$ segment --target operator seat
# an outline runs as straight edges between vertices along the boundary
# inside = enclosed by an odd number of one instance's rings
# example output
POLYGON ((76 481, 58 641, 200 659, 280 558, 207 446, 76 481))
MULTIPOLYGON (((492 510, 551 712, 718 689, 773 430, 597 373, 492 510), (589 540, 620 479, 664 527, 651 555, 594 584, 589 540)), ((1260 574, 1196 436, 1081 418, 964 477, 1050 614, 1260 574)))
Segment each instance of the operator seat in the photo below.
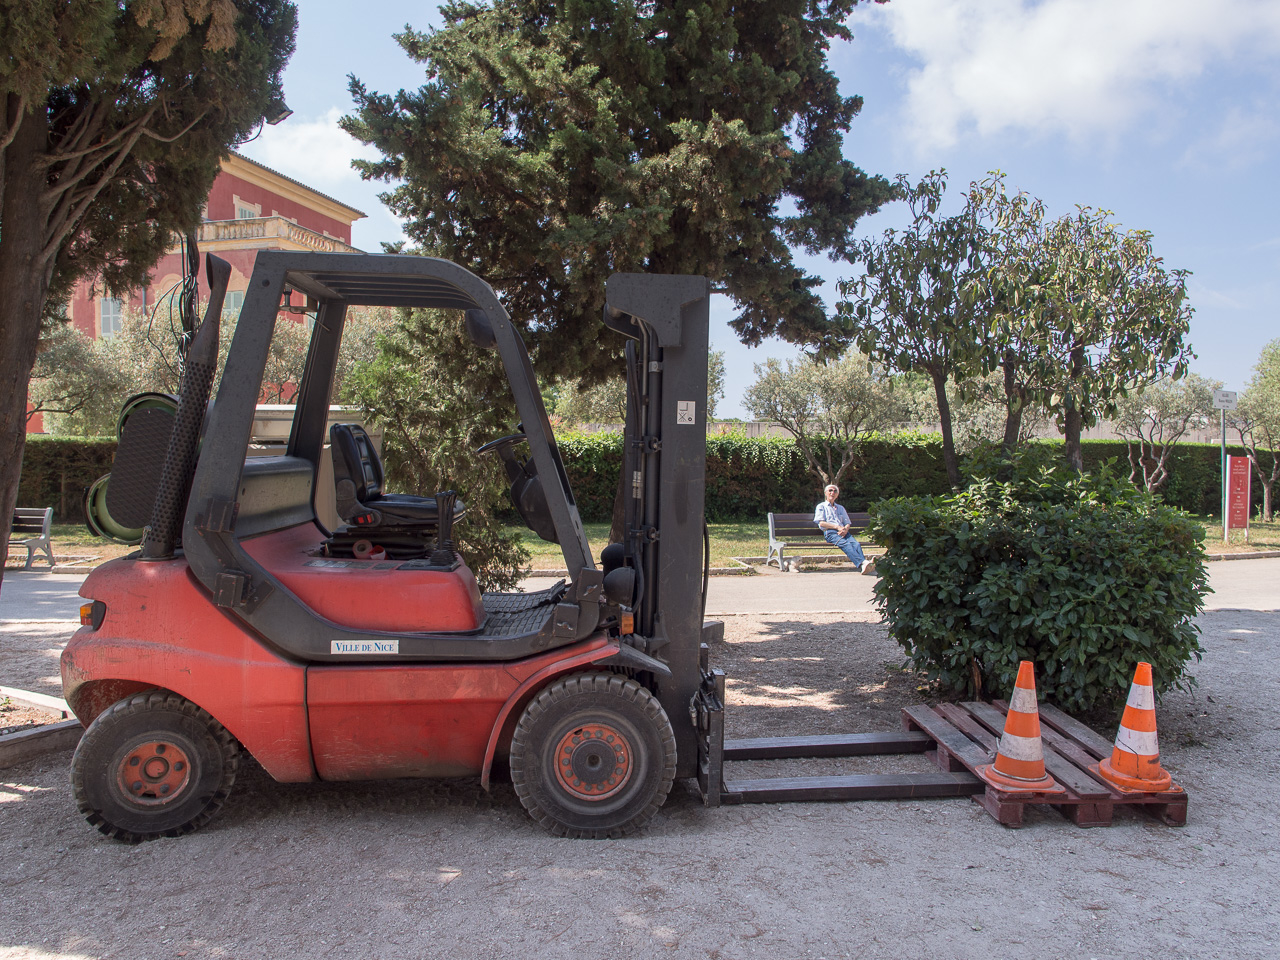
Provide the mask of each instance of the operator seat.
MULTIPOLYGON (((360 425, 336 423, 331 426, 330 435, 334 473, 337 512, 346 523, 368 533, 389 532, 407 533, 424 537, 434 535, 439 519, 436 498, 383 493, 384 471, 381 459, 366 431, 360 425)), ((457 500, 451 513, 455 522, 466 514, 465 504, 457 500)))

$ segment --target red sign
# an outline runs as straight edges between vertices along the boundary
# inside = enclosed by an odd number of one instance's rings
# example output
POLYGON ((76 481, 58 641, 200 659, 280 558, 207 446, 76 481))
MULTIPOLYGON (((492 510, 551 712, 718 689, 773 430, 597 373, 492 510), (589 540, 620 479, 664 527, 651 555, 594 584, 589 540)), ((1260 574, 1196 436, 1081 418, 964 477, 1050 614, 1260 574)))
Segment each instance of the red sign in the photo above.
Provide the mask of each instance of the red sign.
POLYGON ((1251 476, 1251 465, 1247 456, 1228 456, 1228 529, 1247 529, 1250 510, 1251 476))

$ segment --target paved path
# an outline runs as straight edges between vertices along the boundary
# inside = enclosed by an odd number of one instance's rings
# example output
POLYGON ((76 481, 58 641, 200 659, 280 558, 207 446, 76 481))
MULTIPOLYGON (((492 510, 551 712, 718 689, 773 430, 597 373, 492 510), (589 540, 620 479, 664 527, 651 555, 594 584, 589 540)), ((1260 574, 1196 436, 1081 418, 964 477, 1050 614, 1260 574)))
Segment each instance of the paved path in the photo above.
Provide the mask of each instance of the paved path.
POLYGON ((77 594, 87 574, 56 574, 43 572, 6 570, 0 586, 0 621, 62 621, 79 619, 79 607, 83 601, 77 594))
POLYGON ((1210 583, 1214 591, 1206 600, 1205 610, 1243 609, 1249 610, 1280 611, 1280 558, 1269 558, 1240 561, 1222 561, 1209 564, 1210 583))
MULTIPOLYGON (((861 576, 852 571, 783 573, 771 570, 758 576, 736 576, 712 577, 707 606, 707 616, 767 613, 853 613, 874 611, 873 596, 875 577, 861 576)), ((0 587, 0 621, 78 620, 81 598, 77 595, 84 576, 8 570, 0 587)), ((1214 592, 1206 600, 1205 609, 1280 610, 1280 558, 1209 563, 1210 582, 1214 592)), ((545 578, 531 578, 523 583, 526 589, 543 589, 549 584, 545 578)))

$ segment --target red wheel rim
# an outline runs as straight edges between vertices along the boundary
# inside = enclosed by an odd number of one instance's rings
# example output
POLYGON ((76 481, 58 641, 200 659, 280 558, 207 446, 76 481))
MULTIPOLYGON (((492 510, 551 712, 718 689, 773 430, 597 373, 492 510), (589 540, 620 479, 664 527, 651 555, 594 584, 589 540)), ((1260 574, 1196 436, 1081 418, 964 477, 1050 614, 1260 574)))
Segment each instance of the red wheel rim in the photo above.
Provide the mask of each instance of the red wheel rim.
POLYGON ((573 729, 562 737, 555 749, 555 767, 557 780, 563 789, 577 799, 596 801, 613 796, 624 788, 632 775, 632 752, 626 739, 616 728, 606 724, 596 723, 573 729))
POLYGON ((117 771, 118 784, 123 794, 134 803, 146 806, 157 806, 172 802, 184 792, 190 781, 191 765, 188 755, 181 747, 170 741, 155 740, 136 745, 122 758, 117 771))

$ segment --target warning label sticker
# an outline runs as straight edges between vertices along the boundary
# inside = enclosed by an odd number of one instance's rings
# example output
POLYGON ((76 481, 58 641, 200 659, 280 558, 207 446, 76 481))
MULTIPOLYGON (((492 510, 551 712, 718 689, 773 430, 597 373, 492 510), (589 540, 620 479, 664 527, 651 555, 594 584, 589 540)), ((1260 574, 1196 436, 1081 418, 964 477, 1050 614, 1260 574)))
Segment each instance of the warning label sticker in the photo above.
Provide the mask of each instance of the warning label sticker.
POLYGON ((677 425, 695 425, 696 421, 696 401, 677 401, 677 425))

